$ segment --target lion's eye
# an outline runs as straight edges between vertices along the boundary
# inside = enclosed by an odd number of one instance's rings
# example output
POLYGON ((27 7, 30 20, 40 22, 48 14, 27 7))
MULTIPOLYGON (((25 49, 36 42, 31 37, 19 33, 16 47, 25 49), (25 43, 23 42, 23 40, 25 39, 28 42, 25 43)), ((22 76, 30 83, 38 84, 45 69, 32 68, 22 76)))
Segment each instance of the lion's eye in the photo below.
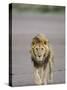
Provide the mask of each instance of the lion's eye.
POLYGON ((38 51, 38 48, 35 49, 38 51))
POLYGON ((43 43, 46 44, 46 42, 43 43))
POLYGON ((40 49, 43 50, 43 48, 40 49))

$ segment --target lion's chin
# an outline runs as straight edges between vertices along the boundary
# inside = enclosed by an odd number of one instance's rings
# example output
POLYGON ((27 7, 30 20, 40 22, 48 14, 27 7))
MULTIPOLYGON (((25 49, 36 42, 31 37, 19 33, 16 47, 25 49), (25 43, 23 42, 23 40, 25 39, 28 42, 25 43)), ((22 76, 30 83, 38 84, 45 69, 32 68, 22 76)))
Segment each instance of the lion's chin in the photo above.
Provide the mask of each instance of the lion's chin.
POLYGON ((37 57, 36 60, 39 61, 43 61, 43 58, 41 58, 37 57))

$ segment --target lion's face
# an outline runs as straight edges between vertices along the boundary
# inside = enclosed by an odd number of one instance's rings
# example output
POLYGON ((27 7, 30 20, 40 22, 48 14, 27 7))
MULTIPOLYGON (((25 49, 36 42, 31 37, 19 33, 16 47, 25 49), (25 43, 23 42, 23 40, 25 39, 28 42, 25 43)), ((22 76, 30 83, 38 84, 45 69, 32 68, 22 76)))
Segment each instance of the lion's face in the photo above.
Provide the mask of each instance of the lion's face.
POLYGON ((45 46, 40 45, 42 44, 37 44, 34 49, 34 50, 36 57, 37 60, 42 61, 44 55, 46 51, 44 47, 45 46))
POLYGON ((37 61, 43 61, 43 59, 48 51, 48 49, 47 45, 41 44, 43 43, 39 43, 34 45, 33 46, 32 48, 34 56, 35 57, 37 61))
POLYGON ((32 39, 32 43, 31 47, 32 45, 31 50, 31 57, 38 61, 43 61, 48 54, 49 50, 49 47, 48 40, 44 35, 40 34, 36 36, 32 39))

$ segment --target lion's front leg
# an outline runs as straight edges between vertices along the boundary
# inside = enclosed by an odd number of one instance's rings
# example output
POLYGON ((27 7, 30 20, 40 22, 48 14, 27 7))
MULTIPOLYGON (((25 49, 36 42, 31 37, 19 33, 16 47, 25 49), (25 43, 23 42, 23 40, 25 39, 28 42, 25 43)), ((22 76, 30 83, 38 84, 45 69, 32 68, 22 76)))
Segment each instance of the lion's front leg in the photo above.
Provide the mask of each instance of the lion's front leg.
POLYGON ((44 85, 46 85, 48 82, 49 70, 49 65, 47 63, 47 67, 44 69, 43 80, 44 85))
POLYGON ((37 85, 41 85, 42 83, 42 81, 39 73, 39 69, 38 68, 34 68, 34 83, 37 85))

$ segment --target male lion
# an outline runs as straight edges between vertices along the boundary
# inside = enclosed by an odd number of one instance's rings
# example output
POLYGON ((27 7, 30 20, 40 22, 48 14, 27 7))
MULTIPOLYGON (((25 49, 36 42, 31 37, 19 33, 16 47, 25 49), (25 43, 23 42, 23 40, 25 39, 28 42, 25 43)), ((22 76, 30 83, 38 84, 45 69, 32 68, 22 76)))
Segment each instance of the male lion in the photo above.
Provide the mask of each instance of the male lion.
POLYGON ((48 39, 42 34, 39 34, 32 39, 32 43, 30 52, 31 54, 31 58, 33 62, 34 68, 34 83, 37 85, 47 84, 48 80, 51 79, 52 81, 53 77, 53 55, 52 50, 49 45, 48 39))

